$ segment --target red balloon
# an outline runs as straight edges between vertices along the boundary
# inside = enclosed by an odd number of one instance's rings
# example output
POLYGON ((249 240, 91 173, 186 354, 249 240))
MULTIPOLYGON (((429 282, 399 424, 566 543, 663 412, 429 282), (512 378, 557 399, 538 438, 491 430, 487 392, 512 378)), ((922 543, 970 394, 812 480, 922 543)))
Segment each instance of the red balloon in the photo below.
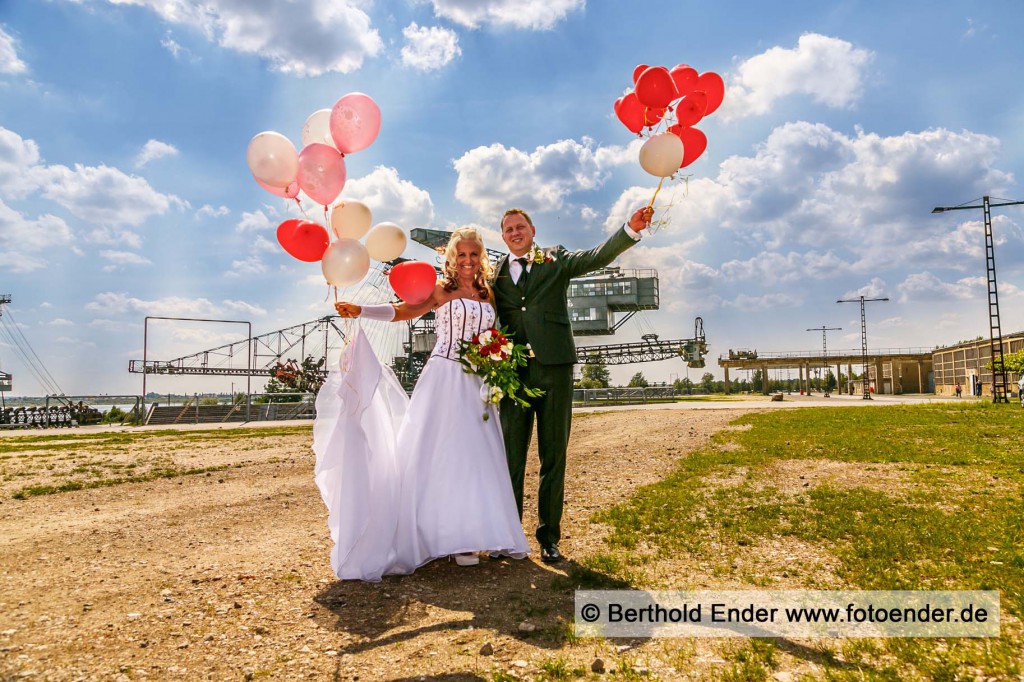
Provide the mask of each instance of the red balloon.
POLYGON ((695 91, 690 93, 676 105, 676 116, 678 124, 682 126, 693 126, 702 119, 705 113, 707 105, 707 97, 705 93, 700 91, 695 91))
POLYGON ((277 239, 286 252, 300 261, 309 262, 316 262, 321 260, 329 244, 329 236, 325 228, 317 223, 305 220, 291 219, 281 223, 277 230, 277 239))
POLYGON ((670 74, 680 96, 685 96, 696 87, 698 80, 698 73, 695 69, 684 64, 678 64, 670 70, 670 74))
POLYGON ((675 125, 668 128, 668 132, 675 134, 683 141, 684 153, 680 168, 684 168, 692 163, 706 150, 707 144, 707 137, 703 132, 696 128, 678 125, 675 125))
POLYGON ((724 98, 724 83, 721 77, 716 73, 710 71, 700 75, 695 90, 701 90, 705 92, 707 96, 707 108, 704 115, 708 116, 718 109, 724 98))
POLYGON ((639 133, 645 125, 645 106, 639 102, 635 92, 631 92, 615 101, 614 107, 615 112, 620 121, 633 133, 639 133))
POLYGON ((668 106, 671 102, 679 97, 675 84, 668 70, 662 66, 654 66, 647 69, 641 74, 636 84, 636 93, 641 103, 651 108, 663 108, 668 106))
POLYGON ((405 261, 394 266, 389 273, 389 283, 397 295, 404 301, 413 305, 421 303, 427 299, 434 290, 437 280, 437 276, 434 266, 422 261, 405 261))
POLYGON ((641 64, 636 66, 633 72, 633 77, 632 75, 634 85, 636 84, 642 72, 649 68, 647 64, 641 64))
POLYGON ((647 107, 644 114, 646 126, 654 126, 662 120, 666 111, 666 108, 651 108, 647 107))

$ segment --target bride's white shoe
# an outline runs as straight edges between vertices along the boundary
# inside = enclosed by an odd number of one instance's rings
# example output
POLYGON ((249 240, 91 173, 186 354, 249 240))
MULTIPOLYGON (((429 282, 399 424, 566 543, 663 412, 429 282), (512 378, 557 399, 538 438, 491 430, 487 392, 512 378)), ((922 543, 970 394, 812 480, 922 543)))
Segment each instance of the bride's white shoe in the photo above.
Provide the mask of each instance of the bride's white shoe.
POLYGON ((478 565, 480 561, 479 556, 474 553, 466 553, 460 554, 452 555, 457 565, 462 566, 471 566, 478 565))

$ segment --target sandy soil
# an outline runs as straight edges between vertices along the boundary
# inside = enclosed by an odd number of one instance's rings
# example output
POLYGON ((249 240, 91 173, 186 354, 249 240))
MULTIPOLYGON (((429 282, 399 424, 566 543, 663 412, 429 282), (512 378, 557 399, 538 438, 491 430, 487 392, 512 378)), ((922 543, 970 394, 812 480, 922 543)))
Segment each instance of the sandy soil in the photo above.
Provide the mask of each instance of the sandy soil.
MULTIPOLYGON (((224 440, 154 436, 134 445, 68 447, 48 454, 25 451, 4 458, 0 504, 0 680, 15 679, 488 679, 504 673, 529 679, 559 658, 588 672, 595 657, 610 660, 623 651, 607 642, 565 640, 572 614, 572 588, 561 578, 574 562, 604 550, 602 528, 587 521, 592 512, 628 498, 639 487, 665 476, 677 458, 696 448, 748 408, 724 410, 641 410, 577 415, 570 449, 563 550, 569 561, 551 568, 539 562, 537 548, 528 560, 485 560, 479 566, 463 568, 438 560, 412 575, 372 584, 339 581, 331 574, 325 510, 313 482, 309 430, 283 430, 280 436, 224 440), (90 465, 104 472, 145 472, 162 467, 227 467, 188 476, 14 499, 11 492, 32 484, 54 484, 90 465)), ((532 541, 534 498, 528 492, 526 527, 532 541)), ((528 475, 528 491, 536 485, 536 463, 528 475)))

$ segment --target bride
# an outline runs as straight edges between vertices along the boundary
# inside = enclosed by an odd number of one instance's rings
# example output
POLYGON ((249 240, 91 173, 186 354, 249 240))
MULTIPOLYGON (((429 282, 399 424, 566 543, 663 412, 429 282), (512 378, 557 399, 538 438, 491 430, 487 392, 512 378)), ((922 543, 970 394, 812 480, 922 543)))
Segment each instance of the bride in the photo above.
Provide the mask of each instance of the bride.
POLYGON ((457 358, 458 344, 495 325, 496 315, 490 285, 492 270, 480 235, 474 228, 460 228, 453 233, 446 249, 443 276, 426 302, 414 305, 404 303, 367 306, 339 302, 335 307, 341 317, 393 321, 409 320, 435 309, 437 342, 409 400, 391 369, 379 362, 360 328, 318 394, 313 448, 316 454, 316 481, 328 510, 328 523, 335 546, 331 554, 331 566, 338 578, 377 581, 384 575, 405 574, 434 559, 453 555, 459 565, 478 564, 477 552, 491 552, 523 559, 528 551, 509 476, 498 415, 494 404, 486 405, 491 418, 482 420, 481 377, 464 372, 457 358))

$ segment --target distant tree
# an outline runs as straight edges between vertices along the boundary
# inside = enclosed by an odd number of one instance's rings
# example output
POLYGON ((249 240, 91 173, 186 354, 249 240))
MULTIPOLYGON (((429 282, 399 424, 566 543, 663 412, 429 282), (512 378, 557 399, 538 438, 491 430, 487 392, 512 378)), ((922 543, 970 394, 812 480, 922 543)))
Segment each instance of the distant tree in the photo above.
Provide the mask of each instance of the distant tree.
POLYGON ((701 382, 701 387, 705 392, 710 393, 714 391, 715 387, 715 379, 713 373, 707 372, 702 375, 701 382))
POLYGON ((584 381, 591 380, 591 383, 596 382, 597 386, 585 386, 583 387, 606 388, 610 385, 610 373, 606 366, 603 358, 599 355, 595 353, 587 356, 587 362, 583 367, 581 371, 582 374, 581 387, 584 381))
POLYGON ((263 392, 265 395, 259 397, 253 402, 258 403, 289 403, 301 401, 301 396, 296 394, 293 389, 287 386, 277 379, 272 377, 264 387, 263 392), (277 395, 279 394, 288 394, 286 395, 277 395))
POLYGON ((674 388, 678 391, 688 392, 692 389, 694 385, 692 381, 687 377, 683 377, 685 378, 676 379, 673 383, 674 388))
MULTIPOLYGON (((1003 362, 1006 371, 1020 374, 1024 373, 1024 350, 1003 355, 1003 362)), ((985 369, 993 370, 993 363, 991 360, 985 364, 985 369)))
POLYGON ((753 391, 758 392, 762 392, 764 389, 764 374, 762 370, 759 369, 754 371, 751 380, 753 391))
POLYGON ((649 383, 644 376, 642 372, 638 372, 633 375, 629 381, 628 387, 648 387, 649 383))
POLYGON ((826 377, 826 386, 829 391, 834 390, 838 384, 837 380, 833 372, 829 370, 826 377))

